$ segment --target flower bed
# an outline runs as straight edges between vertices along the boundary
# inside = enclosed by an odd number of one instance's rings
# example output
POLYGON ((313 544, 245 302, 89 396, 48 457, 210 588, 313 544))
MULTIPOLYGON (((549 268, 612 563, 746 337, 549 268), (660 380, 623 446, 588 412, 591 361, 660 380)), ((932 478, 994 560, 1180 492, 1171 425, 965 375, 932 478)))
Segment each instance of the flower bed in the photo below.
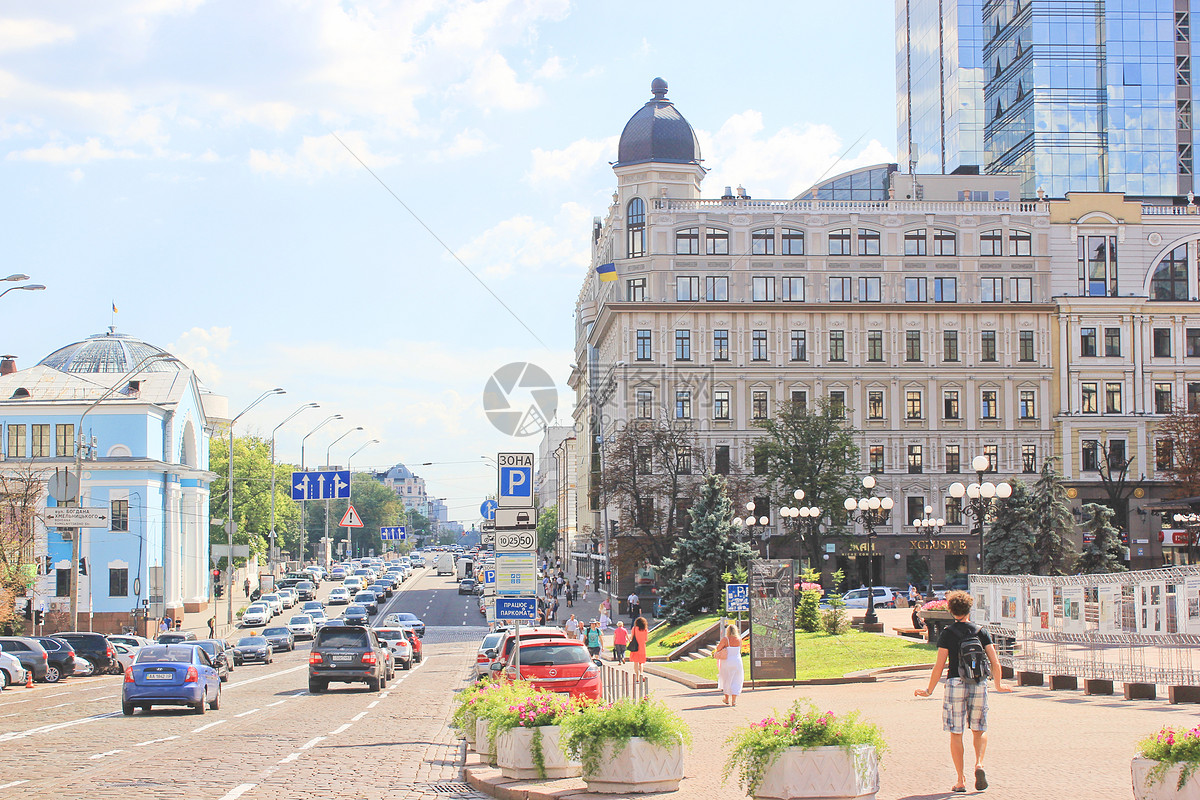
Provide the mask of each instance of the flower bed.
POLYGON ((1139 758, 1134 759, 1133 770, 1135 795, 1139 798, 1195 797, 1200 795, 1200 782, 1196 778, 1196 772, 1200 765, 1200 725, 1190 729, 1164 727, 1157 733, 1139 742, 1138 747, 1139 758))
POLYGON ((496 743, 497 762, 507 778, 529 778, 566 777, 579 774, 580 766, 578 762, 568 762, 559 745, 559 726, 562 721, 593 702, 586 699, 533 690, 528 695, 494 711, 490 719, 489 735, 496 743))

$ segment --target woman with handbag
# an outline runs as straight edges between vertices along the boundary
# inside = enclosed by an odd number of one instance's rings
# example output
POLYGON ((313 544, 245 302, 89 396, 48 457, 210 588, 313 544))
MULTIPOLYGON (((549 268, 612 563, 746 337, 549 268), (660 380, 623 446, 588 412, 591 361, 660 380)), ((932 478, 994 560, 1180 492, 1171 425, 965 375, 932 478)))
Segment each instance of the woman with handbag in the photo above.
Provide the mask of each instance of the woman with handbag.
POLYGON ((628 660, 634 664, 634 675, 638 678, 642 677, 643 665, 647 662, 646 651, 646 642, 648 634, 647 622, 644 617, 639 617, 633 622, 628 650, 628 660))
POLYGON ((718 661, 718 688, 723 694, 723 704, 736 706, 737 698, 742 692, 744 680, 744 669, 741 654, 742 640, 735 625, 731 623, 727 625, 725 634, 712 654, 718 661))

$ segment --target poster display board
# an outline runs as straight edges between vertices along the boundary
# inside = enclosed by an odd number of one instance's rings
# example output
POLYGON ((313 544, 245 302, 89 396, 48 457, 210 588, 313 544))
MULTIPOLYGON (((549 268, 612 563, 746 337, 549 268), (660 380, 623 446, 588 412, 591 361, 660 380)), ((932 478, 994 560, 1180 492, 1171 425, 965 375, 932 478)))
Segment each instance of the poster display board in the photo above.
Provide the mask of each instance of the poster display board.
POLYGON ((1144 634, 1160 634, 1166 632, 1165 610, 1166 588, 1165 582, 1148 581, 1139 583, 1137 589, 1137 603, 1138 607, 1137 618, 1138 632, 1144 634))
POLYGON ((971 615, 971 621, 979 625, 986 625, 990 623, 999 621, 998 615, 993 609, 996 587, 986 584, 978 587, 971 587, 971 593, 974 600, 971 615))
POLYGON ((1061 589, 1063 605, 1063 633, 1081 634, 1085 632, 1085 621, 1084 608, 1085 586, 1065 586, 1061 589))
POLYGON ((1181 592, 1182 596, 1178 601, 1179 617, 1182 623, 1180 627, 1188 634, 1200 634, 1200 576, 1192 576, 1186 578, 1182 585, 1177 586, 1177 592, 1181 592))
POLYGON ((993 608, 993 619, 1006 629, 1015 631, 1017 625, 1025 621, 1026 604, 1022 595, 1022 586, 998 587, 995 596, 995 604, 993 608))
POLYGON ((1099 603, 1098 616, 1098 632, 1102 634, 1113 635, 1121 633, 1123 629, 1121 617, 1121 601, 1122 595, 1120 586, 1100 586, 1097 590, 1099 603))
POLYGON ((1054 622, 1053 591, 1051 587, 1032 587, 1029 591, 1029 621, 1031 628, 1035 631, 1050 631, 1054 622))
POLYGON ((751 680, 776 679, 794 679, 796 672, 795 633, 795 581, 791 560, 752 559, 749 563, 750 665, 751 680))

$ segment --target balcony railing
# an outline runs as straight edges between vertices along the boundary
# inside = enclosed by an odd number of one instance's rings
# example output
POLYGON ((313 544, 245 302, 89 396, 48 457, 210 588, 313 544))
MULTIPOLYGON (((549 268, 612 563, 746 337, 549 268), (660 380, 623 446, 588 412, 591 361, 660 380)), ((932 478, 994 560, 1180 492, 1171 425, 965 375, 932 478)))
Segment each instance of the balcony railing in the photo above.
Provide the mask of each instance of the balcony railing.
POLYGON ((660 211, 724 211, 730 213, 825 213, 829 214, 868 213, 884 213, 1011 214, 1034 215, 1048 213, 1050 203, 1035 201, 1011 201, 981 202, 888 200, 880 201, 804 200, 703 199, 695 200, 655 198, 653 208, 660 211))

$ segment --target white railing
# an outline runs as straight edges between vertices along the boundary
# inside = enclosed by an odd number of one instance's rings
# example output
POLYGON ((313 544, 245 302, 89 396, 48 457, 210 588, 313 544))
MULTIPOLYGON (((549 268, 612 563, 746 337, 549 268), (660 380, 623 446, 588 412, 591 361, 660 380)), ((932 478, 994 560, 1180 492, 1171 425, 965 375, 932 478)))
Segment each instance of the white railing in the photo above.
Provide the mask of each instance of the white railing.
POLYGON ((1142 204, 1142 214, 1150 216, 1157 216, 1162 215, 1171 216, 1194 215, 1200 213, 1200 207, 1193 205, 1185 206, 1144 204, 1142 204))
POLYGON ((843 213, 996 214, 1038 215, 1048 213, 1049 203, 1036 201, 960 202, 954 201, 909 201, 771 200, 733 200, 707 199, 693 200, 658 198, 653 201, 653 208, 660 211, 702 211, 717 210, 729 213, 843 213))

